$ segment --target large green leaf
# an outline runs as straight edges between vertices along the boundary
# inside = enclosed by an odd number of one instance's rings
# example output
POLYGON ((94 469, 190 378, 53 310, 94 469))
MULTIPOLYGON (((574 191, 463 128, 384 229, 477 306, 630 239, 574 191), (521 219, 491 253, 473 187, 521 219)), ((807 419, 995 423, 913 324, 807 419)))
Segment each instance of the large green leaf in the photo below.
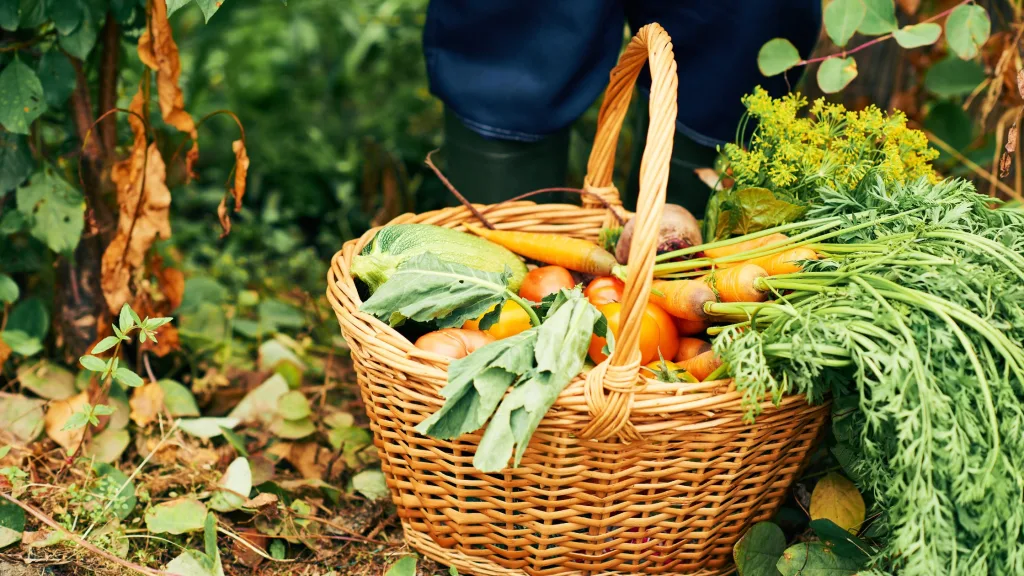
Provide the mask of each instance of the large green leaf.
POLYGON ((987 11, 981 6, 974 4, 962 4, 954 9, 946 21, 946 37, 950 47, 962 59, 970 59, 976 57, 980 48, 987 40, 991 32, 991 22, 987 11))
POLYGON ((167 15, 170 16, 177 11, 192 2, 194 0, 166 0, 167 10, 167 15))
POLYGON ((19 330, 5 330, 0 332, 0 339, 16 354, 27 357, 32 356, 42 351, 42 344, 39 339, 24 332, 19 330))
POLYGON ((16 56, 4 69, 0 76, 0 125, 12 133, 29 134, 29 125, 45 111, 46 107, 42 86, 39 79, 34 71, 16 56))
POLYGON ((740 576, 779 576, 779 572, 776 566, 786 547, 786 538, 781 528, 772 522, 759 522, 751 527, 734 546, 733 555, 740 576))
POLYGON ((220 7, 225 0, 195 0, 196 4, 198 4, 202 11, 206 22, 210 20, 220 7))
MULTIPOLYGON (((925 128, 947 144, 959 151, 968 147, 974 139, 973 134, 974 130, 973 123, 969 115, 957 104, 947 101, 942 101, 931 107, 923 123, 925 128)), ((941 155, 948 158, 949 154, 943 151, 941 155)))
POLYGON ((166 533, 173 534, 180 534, 199 531, 203 530, 207 512, 206 506, 193 497, 185 497, 158 504, 148 509, 145 513, 145 521, 147 529, 154 534, 166 533))
POLYGON ((74 68, 68 58, 58 50, 51 49, 44 54, 40 60, 38 73, 44 92, 47 105, 53 108, 61 107, 74 90, 76 83, 74 68))
POLYGON ((823 61, 819 67, 817 74, 817 81, 822 91, 827 94, 838 93, 857 77, 858 71, 856 62, 853 57, 841 58, 836 57, 823 61))
POLYGON ((46 0, 46 9, 47 15, 54 25, 59 34, 66 35, 72 33, 82 23, 84 11, 82 6, 83 2, 80 0, 46 0))
POLYGON ((893 35, 899 45, 904 48, 909 49, 915 48, 932 44, 937 41, 941 34, 942 28, 938 24, 930 22, 905 26, 893 32, 893 35))
POLYGON ((51 167, 46 167, 41 171, 36 173, 30 178, 28 183, 17 190, 17 208, 31 221, 31 234, 56 252, 69 253, 76 247, 84 227, 84 217, 85 203, 81 193, 53 171, 51 167))
POLYGON ((924 85, 929 91, 941 97, 958 97, 970 94, 988 77, 981 65, 974 61, 950 57, 931 66, 926 73, 924 85))
MULTIPOLYGON (((80 25, 69 34, 58 36, 58 44, 67 52, 80 60, 85 60, 96 44, 99 28, 94 16, 90 11, 89 4, 81 2, 82 16, 80 25)), ((58 0, 62 2, 71 0, 58 0)))
POLYGON ((44 340, 48 333, 50 322, 50 316, 46 306, 40 298, 33 296, 17 303, 10 312, 5 329, 12 331, 19 331, 39 340, 44 340))
POLYGON ((840 47, 845 46, 864 20, 866 13, 866 7, 863 0, 832 0, 825 8, 823 15, 826 32, 835 44, 840 47))
POLYGON ((461 264, 443 261, 429 253, 422 253, 405 260, 385 283, 381 285, 360 309, 396 325, 407 319, 423 322, 435 320, 440 328, 461 326, 466 320, 478 318, 486 313, 493 307, 501 307, 508 293, 507 288, 511 271, 501 274, 477 270, 461 264))
POLYGON ((21 541, 26 521, 24 510, 19 506, 5 500, 0 500, 0 549, 21 541))
POLYGON ((821 542, 797 544, 786 549, 777 564, 777 568, 783 576, 855 576, 864 565, 857 559, 837 555, 834 551, 821 542))
POLYGON ((17 30, 20 20, 18 0, 0 0, 0 28, 9 31, 13 31, 17 30))
POLYGON ((389 567, 384 576, 416 576, 417 560, 417 556, 406 556, 401 558, 389 567))
POLYGON ((795 46, 788 40, 784 38, 773 38, 763 45, 758 54, 758 65, 761 72, 764 76, 774 76, 792 68, 801 62, 800 56, 795 46))
POLYGON ((0 303, 12 303, 18 299, 20 291, 18 286, 10 276, 0 273, 0 303))
POLYGON ((45 12, 45 0, 19 0, 19 11, 20 17, 18 25, 20 29, 27 29, 39 27, 45 22, 47 18, 45 12))
POLYGON ((0 197, 22 184, 31 172, 33 163, 29 148, 26 139, 22 136, 1 132, 0 137, 0 197))
POLYGON ((895 5, 893 0, 863 0, 866 7, 866 13, 857 31, 862 34, 869 35, 878 35, 890 33, 896 29, 898 25, 895 13, 895 5))
POLYGON ((828 519, 823 518, 811 521, 809 526, 823 543, 837 554, 861 562, 867 562, 873 550, 870 545, 828 519))

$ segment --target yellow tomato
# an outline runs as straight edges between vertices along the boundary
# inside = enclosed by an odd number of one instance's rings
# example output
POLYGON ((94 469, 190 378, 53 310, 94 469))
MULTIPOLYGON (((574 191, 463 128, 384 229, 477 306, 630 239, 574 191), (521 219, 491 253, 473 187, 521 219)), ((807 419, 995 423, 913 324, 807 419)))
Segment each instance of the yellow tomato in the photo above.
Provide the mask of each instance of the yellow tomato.
MULTIPOLYGON (((516 303, 511 301, 506 301, 503 306, 500 315, 499 320, 491 326, 485 331, 496 339, 500 340, 517 334, 531 328, 530 318, 526 311, 516 303)), ((464 323, 463 328, 478 330, 481 318, 475 320, 471 320, 464 323)), ((493 311, 493 306, 489 311, 493 311)))

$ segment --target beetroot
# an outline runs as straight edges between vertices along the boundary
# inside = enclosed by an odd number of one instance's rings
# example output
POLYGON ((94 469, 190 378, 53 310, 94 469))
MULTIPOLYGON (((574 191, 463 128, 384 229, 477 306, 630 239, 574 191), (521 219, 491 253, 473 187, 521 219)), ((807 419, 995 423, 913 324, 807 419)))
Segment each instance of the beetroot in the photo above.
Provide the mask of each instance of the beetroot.
MULTIPOLYGON (((659 238, 657 251, 659 254, 673 251, 701 244, 702 238, 698 222, 690 212, 681 206, 670 204, 666 204, 664 209, 659 232, 659 238)), ((622 264, 627 263, 635 222, 635 218, 626 223, 616 247, 615 254, 617 261, 622 264)))

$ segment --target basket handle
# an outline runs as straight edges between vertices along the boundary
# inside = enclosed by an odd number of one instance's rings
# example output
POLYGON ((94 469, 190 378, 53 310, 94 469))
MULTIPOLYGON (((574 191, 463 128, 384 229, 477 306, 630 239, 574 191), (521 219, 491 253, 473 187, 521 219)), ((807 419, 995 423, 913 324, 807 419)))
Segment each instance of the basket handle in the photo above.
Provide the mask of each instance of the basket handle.
POLYGON ((616 436, 628 441, 640 440, 641 436, 629 420, 634 394, 645 387, 647 381, 640 376, 639 338, 652 283, 658 236, 665 201, 676 122, 678 76, 670 37, 658 23, 651 23, 641 28, 628 45, 610 76, 610 83, 600 110, 596 137, 589 160, 585 188, 620 207, 619 193, 612 183, 612 178, 617 141, 637 77, 645 63, 649 62, 652 76, 649 107, 650 123, 640 168, 636 220, 629 255, 629 270, 624 289, 620 327, 612 355, 587 374, 585 397, 592 419, 579 433, 580 437, 601 440, 616 436))

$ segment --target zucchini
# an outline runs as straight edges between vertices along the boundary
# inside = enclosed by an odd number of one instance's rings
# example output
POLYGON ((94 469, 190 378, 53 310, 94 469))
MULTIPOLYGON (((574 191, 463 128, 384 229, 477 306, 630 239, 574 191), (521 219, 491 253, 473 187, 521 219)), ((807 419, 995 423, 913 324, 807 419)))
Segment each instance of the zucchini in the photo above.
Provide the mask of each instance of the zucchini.
POLYGON ((475 235, 437 226, 424 224, 397 224, 382 228, 353 260, 351 268, 352 274, 366 284, 372 293, 391 276, 397 267, 409 257, 426 252, 430 253, 442 260, 460 264, 483 271, 502 272, 508 267, 513 274, 508 289, 517 292, 527 272, 524 262, 512 252, 505 248, 475 235))

